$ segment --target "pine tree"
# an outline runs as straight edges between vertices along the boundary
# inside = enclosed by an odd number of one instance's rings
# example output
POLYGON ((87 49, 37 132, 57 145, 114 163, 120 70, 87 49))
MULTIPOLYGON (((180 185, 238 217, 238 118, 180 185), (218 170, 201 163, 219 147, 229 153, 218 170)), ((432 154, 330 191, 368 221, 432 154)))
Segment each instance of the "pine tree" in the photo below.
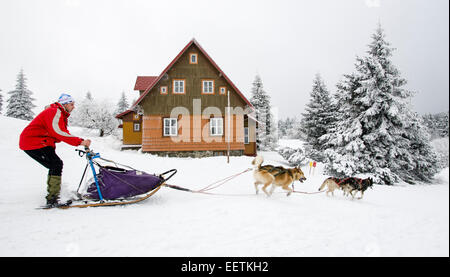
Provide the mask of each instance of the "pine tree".
POLYGON ((252 96, 250 100, 255 109, 257 123, 256 138, 257 150, 273 150, 277 145, 278 138, 276 132, 276 127, 271 110, 270 97, 266 92, 263 87, 262 81, 260 76, 256 75, 251 92, 252 96))
POLYGON ((417 181, 430 182, 432 181, 433 177, 438 170, 438 156, 434 151, 430 143, 430 135, 429 135, 421 117, 416 113, 411 111, 405 111, 408 118, 403 136, 409 141, 408 146, 408 152, 406 156, 398 157, 403 161, 407 161, 402 163, 404 166, 395 171, 403 181, 413 184, 417 181))
POLYGON ((449 112, 447 111, 448 112, 443 112, 435 114, 426 114, 422 116, 423 122, 426 127, 427 127, 432 139, 444 137, 448 137, 449 135, 449 112))
POLYGON ((129 104, 124 91, 123 91, 120 99, 117 105, 117 107, 115 113, 115 114, 119 114, 129 109, 129 104))
POLYGON ((278 122, 278 138, 287 139, 299 139, 300 137, 298 134, 301 129, 300 125, 300 121, 294 116, 295 117, 288 117, 284 120, 280 119, 278 122))
POLYGON ((428 180, 436 169, 431 162, 436 158, 428 144, 420 123, 415 118, 408 105, 413 94, 402 87, 407 83, 390 60, 393 49, 385 39, 385 33, 380 25, 372 36, 372 41, 369 45, 368 55, 362 58, 358 57, 355 65, 356 73, 344 75, 344 79, 338 84, 336 98, 338 113, 336 128, 321 138, 328 148, 325 152, 328 158, 326 169, 330 174, 341 176, 349 176, 359 174, 372 174, 377 183, 390 185, 402 180, 410 183, 421 180, 428 180), (420 154, 425 156, 420 157, 414 156, 420 154))
POLYGON ((287 134, 286 133, 286 128, 288 121, 288 117, 286 120, 280 119, 278 122, 278 127, 279 133, 278 131, 279 138, 285 138, 287 134))
POLYGON ((93 99, 92 95, 90 91, 89 90, 86 94, 85 99, 89 100, 93 100, 93 99))
POLYGON ((313 82, 313 87, 310 96, 310 100, 305 109, 307 111, 301 115, 303 116, 300 127, 306 135, 306 141, 307 147, 312 148, 310 154, 312 158, 318 161, 324 161, 324 158, 322 154, 325 147, 318 139, 334 128, 335 114, 335 108, 331 100, 330 95, 320 75, 317 73, 313 82))
POLYGON ((36 106, 32 103, 35 99, 30 96, 34 93, 27 89, 26 80, 27 80, 23 72, 22 68, 17 77, 16 89, 7 93, 11 95, 7 101, 8 102, 6 116, 30 121, 34 118, 34 114, 31 110, 36 106))
POLYGON ((0 115, 2 111, 3 101, 3 95, 1 93, 2 90, 0 88, 0 115))
POLYGON ((437 125, 438 133, 439 137, 448 137, 449 135, 449 112, 447 111, 448 112, 444 112, 437 114, 437 125))

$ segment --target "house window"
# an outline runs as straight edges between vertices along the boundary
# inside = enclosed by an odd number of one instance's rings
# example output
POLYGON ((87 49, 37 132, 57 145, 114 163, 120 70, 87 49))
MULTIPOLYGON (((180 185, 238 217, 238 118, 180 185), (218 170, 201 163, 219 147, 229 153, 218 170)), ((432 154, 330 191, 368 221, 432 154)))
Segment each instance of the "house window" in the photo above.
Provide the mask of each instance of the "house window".
POLYGON ((190 58, 189 63, 192 64, 196 64, 198 63, 197 54, 195 53, 190 53, 190 58))
POLYGON ((226 87, 220 87, 220 93, 221 95, 225 95, 226 93, 226 87))
POLYGON ((202 94, 214 94, 214 80, 202 80, 202 94))
POLYGON ((134 114, 133 117, 134 120, 139 120, 139 114, 134 114))
POLYGON ((140 123, 134 123, 133 126, 133 131, 135 132, 139 132, 140 130, 140 123))
POLYGON ((249 144, 249 129, 248 127, 244 127, 244 144, 249 144))
POLYGON ((173 93, 176 94, 185 94, 185 80, 184 80, 177 79, 173 80, 173 93))
POLYGON ((177 136, 178 132, 177 123, 177 118, 164 118, 164 122, 163 131, 164 136, 177 136))
POLYGON ((167 86, 161 86, 160 89, 160 94, 167 94, 168 93, 167 88, 167 86))
POLYGON ((222 136, 223 134, 223 118, 211 118, 210 121, 210 135, 213 136, 222 136))

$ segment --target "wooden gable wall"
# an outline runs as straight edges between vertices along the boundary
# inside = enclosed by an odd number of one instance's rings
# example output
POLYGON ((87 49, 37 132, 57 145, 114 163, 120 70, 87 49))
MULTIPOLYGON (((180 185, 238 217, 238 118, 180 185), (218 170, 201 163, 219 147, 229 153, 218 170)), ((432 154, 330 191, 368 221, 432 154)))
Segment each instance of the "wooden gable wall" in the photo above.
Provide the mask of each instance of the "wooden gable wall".
POLYGON ((195 44, 192 44, 166 74, 152 89, 141 102, 145 115, 149 114, 156 115, 154 114, 166 115, 170 114, 171 110, 176 107, 186 107, 192 115, 193 113, 192 107, 193 103, 193 99, 201 99, 202 110, 206 107, 211 106, 219 108, 224 115, 225 107, 227 107, 227 94, 221 95, 219 91, 220 87, 226 87, 226 91, 230 90, 230 102, 232 107, 240 107, 244 108, 246 104, 242 98, 237 94, 220 73, 209 61, 202 53, 195 44), (185 94, 173 94, 173 79, 185 79, 185 94), (210 95, 202 94, 202 79, 214 80, 214 94, 210 95), (196 53, 198 58, 198 64, 189 64, 190 53, 196 53), (167 94, 163 95, 159 92, 162 86, 167 86, 167 94))

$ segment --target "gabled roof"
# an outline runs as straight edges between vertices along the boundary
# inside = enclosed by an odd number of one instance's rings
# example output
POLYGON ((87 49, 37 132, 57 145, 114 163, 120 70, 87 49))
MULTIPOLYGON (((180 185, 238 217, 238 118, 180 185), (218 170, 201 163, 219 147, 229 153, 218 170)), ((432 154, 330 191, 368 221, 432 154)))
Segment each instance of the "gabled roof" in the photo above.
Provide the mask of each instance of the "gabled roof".
POLYGON ((138 90, 138 91, 142 90, 146 90, 158 77, 159 76, 138 76, 135 84, 134 90, 138 90))
POLYGON ((133 110, 127 110, 121 113, 116 115, 115 118, 122 118, 126 115, 131 112, 133 112, 133 110))
POLYGON ((214 61, 206 52, 195 39, 192 39, 181 51, 167 67, 163 71, 156 79, 154 79, 152 83, 148 85, 148 86, 145 90, 140 96, 130 109, 134 109, 145 97, 149 92, 161 79, 168 71, 179 59, 186 51, 192 44, 195 44, 204 55, 211 63, 222 75, 225 79, 236 92, 249 106, 253 108, 252 104, 248 100, 233 83, 220 68, 214 61))

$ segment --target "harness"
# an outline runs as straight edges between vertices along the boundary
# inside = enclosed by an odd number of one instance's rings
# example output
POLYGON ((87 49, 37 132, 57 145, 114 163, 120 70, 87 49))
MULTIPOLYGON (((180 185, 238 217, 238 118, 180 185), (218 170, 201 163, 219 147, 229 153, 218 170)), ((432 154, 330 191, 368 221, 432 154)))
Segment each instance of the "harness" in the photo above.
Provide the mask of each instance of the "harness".
POLYGON ((289 176, 293 178, 293 175, 289 169, 286 169, 280 166, 274 167, 276 166, 266 165, 265 166, 261 166, 260 169, 264 170, 270 173, 272 173, 274 171, 279 171, 272 176, 276 177, 283 174, 287 172, 289 175, 289 176))
POLYGON ((351 178, 347 177, 349 178, 344 178, 342 179, 334 177, 330 177, 330 179, 334 181, 337 185, 338 187, 342 186, 340 185, 345 182, 349 179, 351 178))
POLYGON ((362 187, 362 185, 363 179, 358 178, 354 177, 349 177, 341 179, 334 177, 330 177, 330 179, 334 181, 340 188, 341 184, 346 182, 351 179, 355 181, 359 186, 361 189, 362 187))
POLYGON ((265 170, 269 172, 272 172, 277 170, 280 171, 284 170, 284 168, 280 166, 274 167, 276 166, 268 165, 263 165, 265 166, 260 166, 260 169, 265 170))
POLYGON ((294 178, 294 177, 291 171, 287 169, 284 170, 279 172, 274 175, 274 177, 276 177, 287 172, 290 177, 294 178))

